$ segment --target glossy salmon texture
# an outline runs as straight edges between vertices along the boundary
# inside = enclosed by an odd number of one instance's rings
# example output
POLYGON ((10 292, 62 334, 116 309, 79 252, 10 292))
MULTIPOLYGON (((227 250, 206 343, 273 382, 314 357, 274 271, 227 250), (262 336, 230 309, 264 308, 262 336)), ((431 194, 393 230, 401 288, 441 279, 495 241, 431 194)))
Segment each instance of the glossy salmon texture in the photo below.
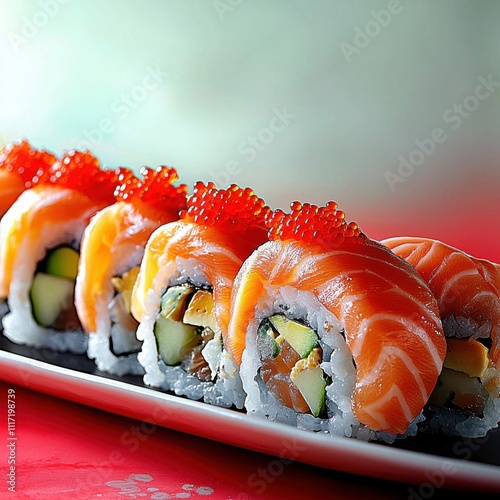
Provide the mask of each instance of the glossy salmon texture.
POLYGON ((420 413, 435 385, 446 353, 446 345, 436 301, 429 289, 411 266, 377 242, 367 239, 355 242, 345 241, 335 249, 328 250, 319 245, 288 239, 267 242, 256 250, 244 264, 235 281, 227 347, 240 365, 250 323, 261 320, 255 318, 255 307, 259 300, 272 297, 272 290, 288 286, 298 290, 311 292, 321 304, 338 319, 344 330, 345 338, 357 368, 356 383, 353 395, 353 411, 358 420, 371 429, 395 434, 404 432, 412 420, 420 413))
POLYGON ((499 341, 500 337, 500 266, 487 260, 475 258, 456 248, 435 239, 408 237, 396 237, 381 241, 396 254, 411 264, 419 273, 437 299, 440 313, 447 336, 478 338, 491 338, 491 358, 498 366, 500 355, 499 341))

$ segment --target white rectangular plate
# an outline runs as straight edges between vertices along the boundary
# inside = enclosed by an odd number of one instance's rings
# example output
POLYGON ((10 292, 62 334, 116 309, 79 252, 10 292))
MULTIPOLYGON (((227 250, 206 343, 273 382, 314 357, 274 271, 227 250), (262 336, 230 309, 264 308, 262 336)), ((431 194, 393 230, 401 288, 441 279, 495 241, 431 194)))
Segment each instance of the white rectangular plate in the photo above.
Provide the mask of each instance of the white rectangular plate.
POLYGON ((251 450, 278 456, 285 441, 294 440, 302 450, 296 461, 330 469, 409 484, 422 485, 437 475, 445 480, 444 487, 500 492, 500 434, 497 428, 482 439, 458 439, 422 436, 402 440, 395 445, 386 445, 297 430, 290 426, 248 416, 243 412, 221 408, 158 391, 144 386, 140 377, 126 377, 119 379, 97 372, 93 363, 85 357, 17 346, 0 335, 0 379, 60 398, 124 416, 154 423, 158 425, 251 450))

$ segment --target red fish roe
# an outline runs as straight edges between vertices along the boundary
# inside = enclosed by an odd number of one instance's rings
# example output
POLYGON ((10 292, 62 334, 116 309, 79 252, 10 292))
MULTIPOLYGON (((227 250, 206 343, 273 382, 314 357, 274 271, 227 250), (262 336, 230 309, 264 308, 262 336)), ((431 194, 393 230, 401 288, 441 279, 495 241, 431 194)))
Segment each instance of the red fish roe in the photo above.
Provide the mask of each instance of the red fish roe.
POLYGON ((174 211, 178 212, 186 208, 186 202, 188 190, 188 185, 182 184, 175 186, 174 182, 180 178, 175 168, 163 166, 154 170, 144 166, 140 171, 142 178, 137 178, 129 169, 119 169, 119 173, 118 180, 120 184, 116 187, 115 194, 117 200, 124 201, 132 203, 136 200, 146 203, 161 211, 174 211))
POLYGON ((52 184, 57 186, 76 190, 90 198, 107 202, 110 204, 115 202, 114 191, 118 183, 118 179, 121 169, 112 170, 108 169, 101 169, 98 159, 93 156, 89 151, 83 152, 73 150, 64 154, 61 160, 55 163, 45 174, 39 181, 44 184, 52 184))
POLYGON ((55 156, 46 151, 34 149, 28 141, 24 140, 19 143, 15 143, 7 146, 0 151, 0 168, 18 175, 22 180, 26 188, 30 188, 36 184, 57 160, 55 156))
POLYGON ((194 187, 193 193, 187 201, 188 208, 181 213, 181 219, 207 226, 216 226, 227 231, 244 233, 253 228, 265 228, 265 217, 272 211, 262 199, 255 195, 251 188, 241 188, 234 184, 226 189, 217 189, 214 183, 197 182, 194 187))
POLYGON ((343 211, 337 209, 337 204, 331 200, 325 207, 319 207, 315 205, 306 203, 302 204, 296 201, 291 204, 291 212, 287 214, 281 210, 273 211, 266 219, 266 223, 269 229, 269 240, 283 240, 291 239, 311 244, 317 244, 328 250, 337 248, 345 241, 360 242, 364 241, 365 237, 355 222, 346 223, 343 211))

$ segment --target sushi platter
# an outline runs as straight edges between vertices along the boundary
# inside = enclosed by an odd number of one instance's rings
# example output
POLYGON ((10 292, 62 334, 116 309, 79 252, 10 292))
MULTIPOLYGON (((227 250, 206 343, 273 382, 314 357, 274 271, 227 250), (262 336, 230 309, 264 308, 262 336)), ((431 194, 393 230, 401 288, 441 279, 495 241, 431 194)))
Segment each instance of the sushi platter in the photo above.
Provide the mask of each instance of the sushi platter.
POLYGON ((23 140, 0 150, 0 373, 3 380, 67 400, 246 449, 281 457, 286 443, 294 443, 293 460, 315 466, 415 485, 424 484, 500 492, 500 264, 480 259, 437 240, 409 236, 380 241, 371 238, 332 201, 323 206, 293 201, 288 212, 268 206, 252 189, 198 181, 192 186, 177 183, 180 177, 173 167, 144 168, 137 174, 127 168, 105 169, 91 152, 72 150, 58 157, 23 140))
POLYGON ((118 378, 98 371, 93 363, 84 356, 61 354, 47 350, 38 350, 14 344, 2 337, 0 341, 0 378, 9 383, 21 385, 46 394, 106 411, 235 446, 280 457, 285 443, 293 443, 295 451, 294 460, 324 468, 414 485, 428 483, 434 478, 440 481, 445 478, 444 486, 448 488, 490 492, 500 492, 500 432, 492 430, 486 438, 474 439, 409 439, 389 445, 299 431, 286 425, 248 416, 238 411, 221 408, 158 391, 145 386, 139 377, 129 376, 118 378))

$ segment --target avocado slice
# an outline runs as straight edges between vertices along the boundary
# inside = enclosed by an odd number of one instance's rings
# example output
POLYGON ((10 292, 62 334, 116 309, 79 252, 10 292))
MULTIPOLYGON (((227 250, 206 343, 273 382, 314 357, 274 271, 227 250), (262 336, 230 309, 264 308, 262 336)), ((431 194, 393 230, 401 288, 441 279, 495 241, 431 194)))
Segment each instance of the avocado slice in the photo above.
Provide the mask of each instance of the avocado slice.
POLYGON ((208 328, 215 332, 219 329, 216 320, 214 310, 214 303, 213 294, 207 290, 199 290, 194 293, 184 314, 183 323, 208 328))
POLYGON ((292 381, 298 389, 309 407, 311 412, 314 417, 318 417, 324 409, 326 381, 324 377, 324 373, 320 366, 321 358, 321 349, 313 349, 307 358, 298 361, 292 370, 290 376, 292 381))
POLYGON ((33 315, 38 324, 45 327, 52 326, 62 312, 72 307, 74 296, 74 282, 69 279, 44 273, 37 273, 34 278, 30 292, 33 315))
POLYGON ((299 355, 302 358, 306 358, 314 348, 318 346, 318 338, 316 333, 309 327, 303 324, 288 318, 281 314, 277 314, 269 318, 269 320, 273 326, 279 333, 291 346, 299 355))
POLYGON ((45 270, 46 274, 75 280, 78 273, 79 253, 72 248, 65 246, 49 251, 46 257, 46 263, 45 270))
POLYGON ((194 287, 189 285, 181 285, 168 288, 161 298, 160 303, 160 309, 161 307, 160 315, 165 318, 168 318, 175 321, 181 321, 186 307, 187 300, 191 293, 194 292, 194 287))
POLYGON ((198 327, 190 325, 186 325, 178 321, 159 315, 156 321, 154 329, 155 336, 158 344, 158 351, 160 356, 167 365, 174 365, 180 363, 185 356, 197 345, 200 339, 198 332, 198 327))

